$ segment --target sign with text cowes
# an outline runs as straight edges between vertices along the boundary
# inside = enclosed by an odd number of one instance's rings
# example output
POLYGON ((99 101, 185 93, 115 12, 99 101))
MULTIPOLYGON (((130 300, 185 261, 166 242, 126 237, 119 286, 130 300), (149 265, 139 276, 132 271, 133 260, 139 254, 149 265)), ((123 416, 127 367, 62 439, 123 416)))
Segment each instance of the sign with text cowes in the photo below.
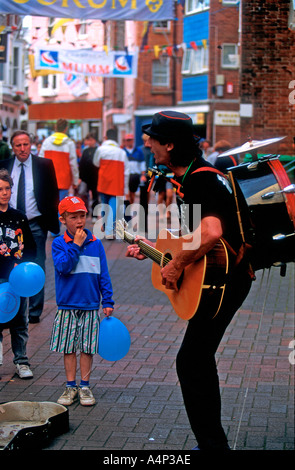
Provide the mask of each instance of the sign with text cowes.
POLYGON ((145 21, 156 21, 171 20, 174 18, 173 11, 174 0, 2 0, 0 4, 0 13, 37 16, 61 18, 95 19, 106 20, 122 20, 145 21))

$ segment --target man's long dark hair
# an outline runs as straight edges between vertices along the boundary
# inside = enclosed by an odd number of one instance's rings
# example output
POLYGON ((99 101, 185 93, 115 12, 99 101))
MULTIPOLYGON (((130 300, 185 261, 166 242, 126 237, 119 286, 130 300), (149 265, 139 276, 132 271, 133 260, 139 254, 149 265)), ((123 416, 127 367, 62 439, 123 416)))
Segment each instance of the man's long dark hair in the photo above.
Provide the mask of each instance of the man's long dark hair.
POLYGON ((159 139, 160 144, 163 145, 167 143, 174 143, 174 148, 170 152, 170 160, 171 164, 175 167, 179 166, 184 167, 188 166, 192 161, 198 159, 202 156, 202 152, 196 139, 192 136, 191 140, 187 139, 180 140, 182 139, 168 140, 163 138, 159 139))

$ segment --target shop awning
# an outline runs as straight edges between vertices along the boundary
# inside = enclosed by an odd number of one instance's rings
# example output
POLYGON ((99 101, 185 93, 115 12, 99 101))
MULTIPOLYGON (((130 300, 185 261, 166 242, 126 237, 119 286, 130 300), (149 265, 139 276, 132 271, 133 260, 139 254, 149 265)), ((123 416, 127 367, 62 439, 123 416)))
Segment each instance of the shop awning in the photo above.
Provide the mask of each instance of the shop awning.
POLYGON ((60 118, 71 120, 98 120, 102 119, 102 101, 71 101, 73 102, 43 103, 33 104, 29 106, 29 121, 54 121, 60 118))

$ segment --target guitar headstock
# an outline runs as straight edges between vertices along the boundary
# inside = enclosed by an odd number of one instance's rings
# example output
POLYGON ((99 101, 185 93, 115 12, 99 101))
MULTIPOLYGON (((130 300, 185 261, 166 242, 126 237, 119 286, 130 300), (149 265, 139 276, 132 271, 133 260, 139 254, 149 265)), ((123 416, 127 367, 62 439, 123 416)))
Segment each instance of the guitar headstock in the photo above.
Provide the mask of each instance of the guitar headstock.
POLYGON ((128 224, 125 219, 121 219, 116 221, 116 228, 115 228, 117 236, 123 240, 128 242, 129 243, 133 243, 134 241, 134 237, 129 233, 125 230, 128 228, 128 224))

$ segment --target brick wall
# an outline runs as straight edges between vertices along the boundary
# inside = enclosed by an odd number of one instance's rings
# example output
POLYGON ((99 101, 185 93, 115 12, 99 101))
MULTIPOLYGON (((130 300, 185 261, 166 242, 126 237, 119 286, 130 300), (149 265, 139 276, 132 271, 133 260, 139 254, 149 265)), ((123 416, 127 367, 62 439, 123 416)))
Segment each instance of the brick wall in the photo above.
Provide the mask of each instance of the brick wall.
POLYGON ((215 143, 222 139, 229 141, 232 147, 240 145, 240 126, 217 126, 213 127, 213 120, 214 112, 219 110, 228 112, 232 111, 239 112, 239 100, 240 86, 239 82, 240 76, 238 68, 234 69, 226 68, 222 67, 222 58, 223 44, 239 44, 239 34, 238 30, 239 22, 239 9, 237 5, 225 5, 218 0, 211 0, 210 5, 210 10, 209 41, 210 45, 209 66, 209 88, 208 93, 209 97, 212 101, 211 110, 207 117, 207 135, 215 143), (223 97, 219 98, 215 93, 216 75, 224 75, 224 82, 223 97), (233 92, 228 94, 227 85, 230 82, 233 86, 233 92))
POLYGON ((295 77, 295 33, 288 29, 288 19, 290 0, 275 1, 271 0, 248 0, 243 2, 242 17, 242 59, 241 82, 241 103, 253 103, 253 118, 242 118, 241 123, 241 132, 245 141, 250 134, 253 139, 264 139, 287 135, 286 139, 273 150, 270 146, 265 148, 267 153, 294 154, 293 139, 295 135, 295 105, 289 102, 290 89, 289 84, 295 77))
MULTIPOLYGON (((135 108, 157 106, 170 107, 177 104, 181 99, 181 79, 182 49, 174 50, 173 57, 170 57, 170 85, 167 87, 158 87, 156 88, 152 86, 152 63, 156 58, 154 51, 154 46, 170 46, 177 45, 182 43, 182 12, 180 5, 176 5, 176 11, 177 21, 171 21, 171 27, 170 31, 160 30, 154 32, 152 23, 150 26, 147 43, 150 47, 149 51, 143 51, 139 53, 138 68, 138 77, 136 81, 135 108)), ((136 41, 140 49, 142 41, 142 35, 144 26, 144 22, 138 22, 137 35, 136 41)), ((167 56, 167 53, 163 55, 160 51, 159 58, 167 56)))

